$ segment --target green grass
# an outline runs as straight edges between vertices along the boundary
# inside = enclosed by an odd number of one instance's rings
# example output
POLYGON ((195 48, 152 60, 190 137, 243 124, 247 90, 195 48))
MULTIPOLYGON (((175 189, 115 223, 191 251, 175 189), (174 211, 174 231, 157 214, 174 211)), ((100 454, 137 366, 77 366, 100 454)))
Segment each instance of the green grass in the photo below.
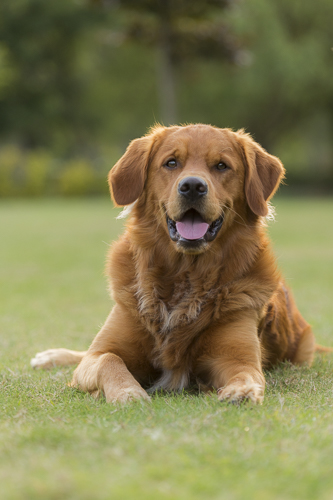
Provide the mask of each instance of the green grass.
MULTIPOLYGON (((0 279, 0 370, 0 481, 1 499, 47 500, 162 499, 240 499, 328 499, 333 498, 333 356, 317 357, 312 368, 296 368, 290 365, 282 366, 267 375, 267 390, 263 406, 219 404, 216 397, 191 394, 154 396, 152 405, 133 403, 123 408, 106 404, 68 387, 72 369, 57 369, 46 372, 30 370, 29 360, 37 351, 59 346, 82 350, 88 346, 111 308, 102 271, 107 246, 121 230, 122 223, 115 221, 111 204, 107 199, 86 201, 9 201, 0 203, 0 260, 1 264, 0 279)), ((313 326, 318 342, 333 346, 333 201, 317 199, 279 199, 277 203, 277 221, 270 224, 270 232, 280 264, 305 317, 313 326)))

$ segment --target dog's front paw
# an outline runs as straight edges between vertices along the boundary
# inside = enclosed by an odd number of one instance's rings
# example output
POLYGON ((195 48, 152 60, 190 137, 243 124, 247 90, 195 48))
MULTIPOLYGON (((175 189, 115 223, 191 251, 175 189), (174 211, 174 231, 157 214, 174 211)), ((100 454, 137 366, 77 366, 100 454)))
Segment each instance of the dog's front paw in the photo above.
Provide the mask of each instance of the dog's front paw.
POLYGON ((235 380, 226 386, 222 388, 218 389, 218 399, 221 401, 226 401, 232 403, 237 403, 243 400, 250 400, 254 403, 260 404, 263 402, 264 394, 264 388, 261 384, 256 383, 252 380, 248 380, 244 381, 240 380, 235 380))
POLYGON ((105 395, 107 403, 119 403, 124 404, 136 400, 142 399, 151 402, 150 398, 146 391, 138 384, 138 385, 122 388, 117 389, 113 388, 114 389, 105 390, 105 395))

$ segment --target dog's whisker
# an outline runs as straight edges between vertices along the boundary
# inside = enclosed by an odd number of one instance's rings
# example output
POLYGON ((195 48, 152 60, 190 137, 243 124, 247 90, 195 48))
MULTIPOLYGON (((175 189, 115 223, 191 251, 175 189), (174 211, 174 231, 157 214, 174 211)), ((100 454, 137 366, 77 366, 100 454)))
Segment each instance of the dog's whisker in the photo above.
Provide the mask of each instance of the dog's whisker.
POLYGON ((221 206, 227 210, 232 212, 242 220, 243 224, 238 221, 236 221, 237 223, 248 226, 248 225, 241 215, 229 206, 222 204, 221 206))
MULTIPOLYGON (((240 218, 242 222, 238 221, 235 218, 233 222, 244 227, 254 228, 258 226, 256 225, 252 225, 245 221, 242 216, 230 207, 225 205, 220 205, 227 210, 229 210, 235 214, 236 216, 240 218)), ((269 214, 265 217, 260 219, 259 223, 262 224, 266 225, 265 222, 267 219, 271 221, 271 220, 275 220, 275 218, 274 211, 275 211, 274 207, 270 204, 269 205, 269 214)))

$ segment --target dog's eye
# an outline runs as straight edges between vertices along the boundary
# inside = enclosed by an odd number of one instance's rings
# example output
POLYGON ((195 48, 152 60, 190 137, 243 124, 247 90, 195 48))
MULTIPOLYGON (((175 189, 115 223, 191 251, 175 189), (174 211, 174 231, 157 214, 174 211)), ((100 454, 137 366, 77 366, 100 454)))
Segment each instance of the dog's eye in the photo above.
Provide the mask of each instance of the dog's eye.
POLYGON ((226 164, 224 162, 220 162, 216 165, 216 169, 219 170, 224 170, 228 168, 226 164))
POLYGON ((172 159, 168 160, 165 164, 165 166, 171 169, 173 169, 177 167, 177 161, 175 159, 172 159))

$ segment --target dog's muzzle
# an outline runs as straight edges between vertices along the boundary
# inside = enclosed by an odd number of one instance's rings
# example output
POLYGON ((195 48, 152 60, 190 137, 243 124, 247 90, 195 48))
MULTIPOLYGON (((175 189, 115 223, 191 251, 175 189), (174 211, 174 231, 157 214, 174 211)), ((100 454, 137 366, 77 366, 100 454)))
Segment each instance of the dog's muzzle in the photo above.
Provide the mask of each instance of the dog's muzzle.
POLYGON ((170 238, 175 242, 187 248, 191 248, 197 247, 206 242, 210 242, 214 240, 222 226, 224 217, 223 214, 217 219, 210 224, 206 223, 200 213, 196 210, 192 208, 184 213, 180 220, 176 221, 172 219, 167 215, 167 222, 170 238))

